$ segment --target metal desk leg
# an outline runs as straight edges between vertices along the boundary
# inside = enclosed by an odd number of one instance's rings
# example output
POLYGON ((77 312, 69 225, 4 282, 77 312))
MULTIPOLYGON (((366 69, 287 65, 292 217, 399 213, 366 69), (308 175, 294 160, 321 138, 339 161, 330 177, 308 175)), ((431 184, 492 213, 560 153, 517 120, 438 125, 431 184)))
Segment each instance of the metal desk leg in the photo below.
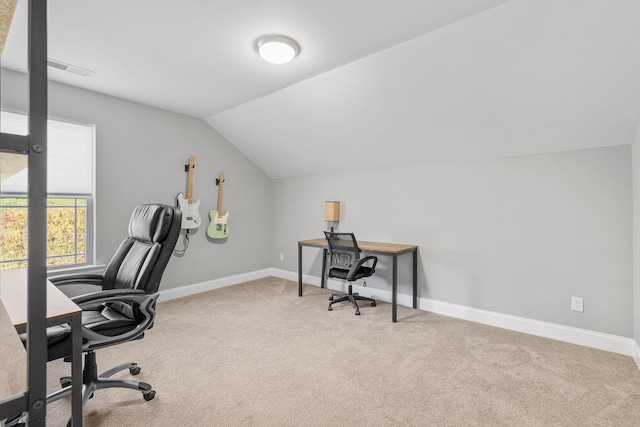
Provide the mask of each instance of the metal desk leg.
POLYGON ((394 254, 392 258, 393 258, 392 275, 392 322, 397 323, 397 254, 394 254))
POLYGON ((83 387, 82 370, 82 318, 81 314, 72 317, 71 322, 72 344, 72 418, 72 423, 73 427, 82 427, 82 391, 83 387))
POLYGON ((302 288, 302 245, 298 243, 298 291, 299 297, 302 297, 303 293, 302 288))
POLYGON ((328 251, 327 249, 323 249, 323 258, 322 267, 321 284, 321 288, 325 288, 326 282, 326 269, 327 255, 328 251))
POLYGON ((413 251, 413 308, 415 309, 419 308, 417 306, 417 249, 413 251))

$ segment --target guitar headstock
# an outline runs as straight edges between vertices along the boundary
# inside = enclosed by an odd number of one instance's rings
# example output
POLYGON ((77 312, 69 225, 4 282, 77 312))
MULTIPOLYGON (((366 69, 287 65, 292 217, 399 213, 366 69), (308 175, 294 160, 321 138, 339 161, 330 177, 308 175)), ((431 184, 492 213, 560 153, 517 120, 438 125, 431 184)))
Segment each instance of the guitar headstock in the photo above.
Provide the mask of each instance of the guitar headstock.
POLYGON ((226 172, 222 171, 219 178, 216 179, 216 185, 221 185, 219 184, 224 183, 225 179, 225 173, 226 172))
POLYGON ((185 165, 185 172, 191 172, 195 167, 195 156, 191 156, 189 162, 189 164, 185 165))

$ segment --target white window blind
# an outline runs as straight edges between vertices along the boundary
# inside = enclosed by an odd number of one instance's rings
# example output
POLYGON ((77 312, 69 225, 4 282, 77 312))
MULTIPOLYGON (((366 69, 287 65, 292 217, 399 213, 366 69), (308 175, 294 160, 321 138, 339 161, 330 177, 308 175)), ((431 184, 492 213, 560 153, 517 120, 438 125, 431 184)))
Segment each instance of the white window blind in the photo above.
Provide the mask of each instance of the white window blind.
MULTIPOLYGON (((48 120, 48 145, 47 172, 48 186, 48 194, 81 195, 89 195, 93 193, 94 137, 94 126, 53 120, 48 120)), ((28 135, 28 119, 26 115, 1 110, 0 115, 1 132, 20 135, 28 135)), ((27 170, 25 169, 2 182, 2 193, 27 193, 27 170)))

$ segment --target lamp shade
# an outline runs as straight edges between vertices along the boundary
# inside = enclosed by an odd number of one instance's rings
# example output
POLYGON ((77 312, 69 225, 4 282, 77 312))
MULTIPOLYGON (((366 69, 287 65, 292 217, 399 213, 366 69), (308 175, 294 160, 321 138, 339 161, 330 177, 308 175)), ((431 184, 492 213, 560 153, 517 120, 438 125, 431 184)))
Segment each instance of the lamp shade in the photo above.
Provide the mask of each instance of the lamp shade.
POLYGON ((325 201, 324 220, 330 222, 339 222, 340 218, 340 201, 325 201))

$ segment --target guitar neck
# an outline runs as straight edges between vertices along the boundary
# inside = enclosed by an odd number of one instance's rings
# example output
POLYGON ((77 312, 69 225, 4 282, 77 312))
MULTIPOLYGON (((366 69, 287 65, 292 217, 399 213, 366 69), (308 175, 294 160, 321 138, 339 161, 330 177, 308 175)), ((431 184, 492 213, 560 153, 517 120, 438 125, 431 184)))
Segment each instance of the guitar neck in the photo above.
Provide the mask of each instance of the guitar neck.
POLYGON ((193 170, 195 166, 195 156, 191 156, 189 166, 188 183, 187 200, 189 204, 192 204, 193 181, 193 170))
POLYGON ((219 179, 219 185, 218 206, 218 217, 221 217, 223 213, 223 201, 224 181, 225 179, 224 172, 222 172, 219 179))

